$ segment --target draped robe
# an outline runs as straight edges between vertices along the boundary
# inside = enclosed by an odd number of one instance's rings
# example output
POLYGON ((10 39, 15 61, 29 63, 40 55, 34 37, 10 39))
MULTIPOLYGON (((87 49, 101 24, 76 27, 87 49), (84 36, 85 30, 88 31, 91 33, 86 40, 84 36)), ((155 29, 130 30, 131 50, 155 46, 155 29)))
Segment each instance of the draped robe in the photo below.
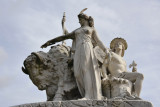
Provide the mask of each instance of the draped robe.
POLYGON ((75 75, 77 85, 81 95, 86 98, 89 99, 100 99, 102 98, 101 85, 101 80, 100 71, 98 67, 98 62, 94 53, 93 48, 93 44, 95 43, 104 50, 106 49, 102 42, 100 41, 96 32, 94 28, 92 27, 86 26, 88 27, 82 27, 74 31, 75 35, 73 43, 73 46, 72 46, 75 51, 74 58, 74 77, 75 75))

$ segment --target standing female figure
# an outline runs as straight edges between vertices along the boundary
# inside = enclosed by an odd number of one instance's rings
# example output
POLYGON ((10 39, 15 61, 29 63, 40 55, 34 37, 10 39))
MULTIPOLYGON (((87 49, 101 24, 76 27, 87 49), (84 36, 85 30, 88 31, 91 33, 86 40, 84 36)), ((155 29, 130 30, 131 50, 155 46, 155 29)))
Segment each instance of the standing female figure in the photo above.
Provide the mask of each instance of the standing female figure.
POLYGON ((51 40, 50 40, 40 47, 43 48, 44 48, 57 42, 59 42, 66 39, 73 39, 72 50, 74 50, 75 51, 74 56, 74 77, 75 75, 77 85, 81 95, 83 98, 81 99, 102 99, 101 84, 101 80, 100 71, 98 66, 98 62, 95 55, 93 48, 95 44, 99 46, 103 51, 109 53, 107 49, 100 40, 98 36, 94 27, 94 25, 93 18, 90 16, 88 16, 82 12, 86 10, 87 9, 83 9, 78 16, 81 27, 77 29, 72 32, 62 36, 60 36, 51 40))

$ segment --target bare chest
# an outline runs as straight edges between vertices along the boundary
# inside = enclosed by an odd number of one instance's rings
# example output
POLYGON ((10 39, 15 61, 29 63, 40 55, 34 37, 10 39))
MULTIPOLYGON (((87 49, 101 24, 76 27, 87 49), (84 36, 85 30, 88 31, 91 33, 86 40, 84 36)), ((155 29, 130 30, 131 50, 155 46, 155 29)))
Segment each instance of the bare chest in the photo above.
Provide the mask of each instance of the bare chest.
POLYGON ((82 28, 77 29, 75 33, 76 33, 76 36, 82 36, 87 35, 91 36, 92 32, 92 28, 88 27, 80 27, 82 28))
POLYGON ((112 57, 110 62, 109 63, 108 67, 111 74, 115 76, 120 75, 118 74, 126 71, 126 63, 124 59, 120 56, 116 54, 112 54, 112 57))
POLYGON ((121 64, 125 66, 126 66, 126 61, 123 59, 124 58, 114 53, 112 53, 111 63, 112 62, 116 64, 121 64))

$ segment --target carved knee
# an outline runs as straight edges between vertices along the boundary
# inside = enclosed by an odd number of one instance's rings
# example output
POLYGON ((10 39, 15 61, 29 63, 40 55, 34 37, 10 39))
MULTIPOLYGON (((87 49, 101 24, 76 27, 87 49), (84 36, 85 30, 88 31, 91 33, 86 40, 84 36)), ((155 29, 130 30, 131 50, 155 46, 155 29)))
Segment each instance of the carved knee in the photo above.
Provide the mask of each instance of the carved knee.
POLYGON ((139 73, 138 76, 139 79, 143 80, 144 78, 143 74, 139 73))

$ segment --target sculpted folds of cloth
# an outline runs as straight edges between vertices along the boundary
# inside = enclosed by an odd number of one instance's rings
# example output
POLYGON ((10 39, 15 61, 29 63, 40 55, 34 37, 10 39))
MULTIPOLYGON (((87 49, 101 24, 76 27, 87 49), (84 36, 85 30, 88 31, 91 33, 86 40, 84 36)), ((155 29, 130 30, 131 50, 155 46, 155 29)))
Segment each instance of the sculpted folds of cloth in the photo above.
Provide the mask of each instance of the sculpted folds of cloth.
POLYGON ((28 74, 33 83, 37 86, 39 90, 46 90, 47 98, 48 101, 75 100, 83 100, 96 99, 98 100, 114 98, 121 98, 132 99, 139 98, 142 86, 143 76, 141 73, 137 72, 137 67, 136 69, 137 64, 134 62, 129 66, 133 68, 132 72, 128 72, 127 69, 125 60, 123 58, 125 51, 128 46, 126 41, 122 38, 116 38, 111 41, 110 45, 110 49, 104 46, 99 37, 94 26, 94 21, 92 17, 87 15, 83 13, 86 9, 85 7, 78 15, 79 22, 81 26, 75 30, 70 33, 67 30, 64 24, 65 20, 65 13, 63 17, 62 22, 63 35, 50 40, 41 46, 41 48, 46 48, 46 47, 62 41, 62 45, 56 45, 51 47, 50 51, 46 53, 41 51, 39 52, 35 52, 28 56, 24 62, 24 66, 22 69, 24 73, 28 74), (66 46, 66 43, 63 41, 67 39, 72 39, 72 47, 66 46))
POLYGON ((101 84, 101 79, 100 72, 98 67, 98 63, 93 50, 93 42, 95 45, 95 43, 104 51, 106 51, 107 50, 103 44, 100 40, 98 36, 94 27, 93 18, 90 16, 88 16, 82 12, 87 9, 82 10, 78 16, 81 27, 77 29, 72 32, 67 34, 68 35, 58 37, 51 40, 45 43, 42 47, 43 48, 47 46, 63 40, 68 39, 73 39, 74 41, 74 43, 73 48, 74 46, 76 50, 75 51, 73 61, 74 59, 74 64, 73 66, 74 70, 74 74, 78 88, 83 98, 81 99, 102 99, 101 84))

